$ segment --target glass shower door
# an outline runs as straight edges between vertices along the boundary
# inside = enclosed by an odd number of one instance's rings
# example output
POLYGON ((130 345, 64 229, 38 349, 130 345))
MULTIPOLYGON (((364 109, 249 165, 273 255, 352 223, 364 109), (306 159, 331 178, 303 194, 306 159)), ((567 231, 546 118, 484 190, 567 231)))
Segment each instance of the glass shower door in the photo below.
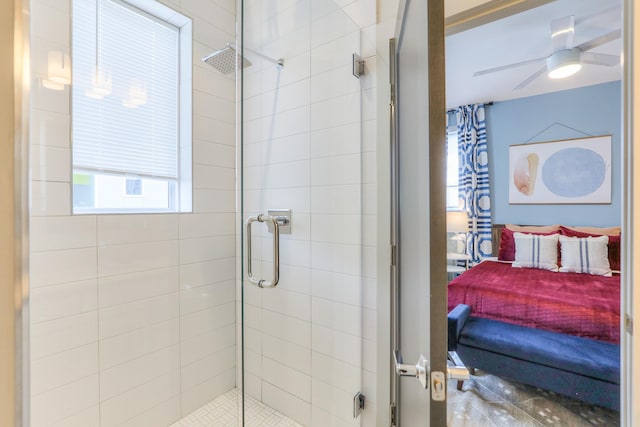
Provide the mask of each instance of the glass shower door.
POLYGON ((375 183, 366 176, 367 164, 375 165, 375 142, 363 140, 363 130, 367 126, 363 103, 370 102, 372 76, 354 77, 353 54, 361 55, 361 29, 334 0, 301 1, 286 2, 244 2, 242 47, 244 58, 250 62, 242 70, 241 192, 242 240, 242 382, 246 423, 270 413, 273 420, 287 419, 302 425, 361 425, 376 409, 360 414, 361 396, 373 396, 375 383, 375 183))

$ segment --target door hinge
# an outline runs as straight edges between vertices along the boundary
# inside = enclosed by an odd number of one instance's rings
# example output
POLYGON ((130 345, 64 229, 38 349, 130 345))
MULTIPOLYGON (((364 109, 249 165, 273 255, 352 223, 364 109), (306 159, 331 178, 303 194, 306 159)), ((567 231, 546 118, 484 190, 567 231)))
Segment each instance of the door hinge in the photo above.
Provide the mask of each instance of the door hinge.
POLYGON ((397 266, 397 246, 395 245, 391 245, 391 266, 397 266))
POLYGON ((365 74, 365 62, 358 54, 354 53, 352 55, 352 62, 353 60, 352 68, 352 72, 353 76, 359 79, 365 74))
POLYGON ((390 405, 390 427, 397 427, 397 409, 395 404, 391 404, 393 405, 390 405))
POLYGON ((633 335, 633 321, 631 317, 627 314, 625 316, 625 329, 628 334, 633 335))
POLYGON ((362 412, 365 408, 365 396, 360 392, 359 392, 354 395, 353 402, 353 418, 357 418, 362 412))

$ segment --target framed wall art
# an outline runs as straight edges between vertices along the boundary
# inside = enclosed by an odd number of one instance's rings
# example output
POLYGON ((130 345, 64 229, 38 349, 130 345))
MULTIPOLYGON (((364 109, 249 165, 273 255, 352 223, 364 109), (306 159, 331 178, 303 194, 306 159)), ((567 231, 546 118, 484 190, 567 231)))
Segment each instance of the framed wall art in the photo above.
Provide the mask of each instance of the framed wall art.
POLYGON ((600 204, 611 203, 611 135, 576 139, 509 146, 509 204, 600 204))

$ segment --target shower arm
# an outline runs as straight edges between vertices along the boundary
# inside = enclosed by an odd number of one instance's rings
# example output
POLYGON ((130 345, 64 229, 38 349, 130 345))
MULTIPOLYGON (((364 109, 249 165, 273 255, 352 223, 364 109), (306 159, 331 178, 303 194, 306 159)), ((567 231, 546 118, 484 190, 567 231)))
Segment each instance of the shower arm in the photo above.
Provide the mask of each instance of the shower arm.
MULTIPOLYGON (((241 48, 250 52, 271 63, 275 64, 278 68, 282 68, 284 65, 284 59, 282 58, 278 58, 277 60, 264 55, 256 51, 246 47, 241 48)), ((228 43, 228 46, 232 46, 237 49, 237 45, 234 43, 228 43)))

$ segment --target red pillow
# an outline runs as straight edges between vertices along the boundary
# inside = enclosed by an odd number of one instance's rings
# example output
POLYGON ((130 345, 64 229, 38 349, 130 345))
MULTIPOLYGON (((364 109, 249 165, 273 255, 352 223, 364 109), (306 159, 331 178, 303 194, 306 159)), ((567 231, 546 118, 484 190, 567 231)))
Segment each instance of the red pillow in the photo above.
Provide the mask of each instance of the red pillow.
MULTIPOLYGON (((515 247, 514 232, 506 227, 502 229, 501 234, 498 255, 498 259, 502 261, 515 261, 515 247)), ((549 235, 558 234, 558 231, 543 232, 517 231, 524 234, 549 235)))
MULTIPOLYGON (((620 271, 620 254, 621 238, 618 234, 618 236, 608 236, 608 256, 611 270, 620 271)), ((590 233, 578 231, 562 226, 561 225, 560 233, 565 236, 572 237, 577 237, 581 238, 588 237, 598 237, 603 236, 600 234, 590 233)))

